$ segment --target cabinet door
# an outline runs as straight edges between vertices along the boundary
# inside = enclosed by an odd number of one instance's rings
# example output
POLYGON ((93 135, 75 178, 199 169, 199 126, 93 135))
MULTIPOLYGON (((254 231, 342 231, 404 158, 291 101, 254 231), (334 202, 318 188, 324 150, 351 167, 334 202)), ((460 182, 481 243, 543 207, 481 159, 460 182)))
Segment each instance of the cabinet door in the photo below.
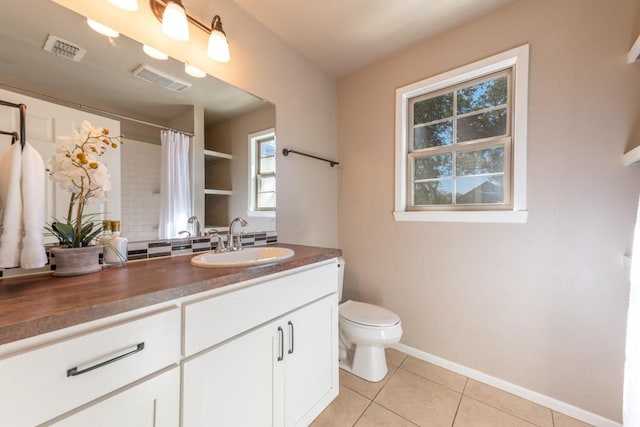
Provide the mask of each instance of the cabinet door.
POLYGON ((314 303, 295 311, 290 315, 284 317, 284 324, 287 331, 285 345, 285 418, 287 426, 306 426, 338 395, 338 336, 337 295, 332 294, 314 303))
POLYGON ((237 426, 244 427, 274 426, 274 406, 273 399, 274 375, 273 370, 279 348, 275 349, 279 340, 276 325, 272 323, 227 342, 185 362, 183 368, 184 381, 183 386, 183 427, 237 426))
POLYGON ((171 370, 145 381, 58 422, 49 425, 57 427, 111 427, 115 426, 126 427, 137 427, 141 426, 158 427, 174 427, 179 425, 179 397, 180 385, 179 368, 175 367, 171 370))

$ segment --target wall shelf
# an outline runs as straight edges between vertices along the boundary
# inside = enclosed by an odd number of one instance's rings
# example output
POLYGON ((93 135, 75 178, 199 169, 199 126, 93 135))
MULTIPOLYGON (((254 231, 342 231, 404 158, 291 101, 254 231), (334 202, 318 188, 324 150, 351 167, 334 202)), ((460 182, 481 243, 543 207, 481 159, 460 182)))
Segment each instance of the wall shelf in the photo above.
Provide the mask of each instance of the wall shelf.
POLYGON ((636 40, 635 42, 628 53, 627 58, 627 62, 630 64, 636 62, 640 57, 640 35, 636 40))
POLYGON ((640 146, 638 146, 629 151, 624 154, 622 159, 623 161, 624 166, 635 165, 636 165, 640 164, 640 146))
POLYGON ((229 206, 232 193, 231 167, 233 159, 233 155, 225 151, 230 151, 220 146, 214 145, 209 135, 209 145, 205 140, 205 147, 209 147, 203 150, 204 158, 204 169, 205 175, 204 188, 204 224, 216 224, 219 226, 207 227, 212 228, 221 229, 220 224, 229 224, 229 206), (222 148, 224 151, 218 151, 212 148, 222 148))
POLYGON ((234 157, 230 154, 224 153, 206 149, 204 151, 205 158, 222 159, 231 159, 234 157))
POLYGON ((221 195, 228 196, 232 195, 232 191, 230 190, 209 189, 208 189, 205 189, 204 192, 205 195, 221 195))

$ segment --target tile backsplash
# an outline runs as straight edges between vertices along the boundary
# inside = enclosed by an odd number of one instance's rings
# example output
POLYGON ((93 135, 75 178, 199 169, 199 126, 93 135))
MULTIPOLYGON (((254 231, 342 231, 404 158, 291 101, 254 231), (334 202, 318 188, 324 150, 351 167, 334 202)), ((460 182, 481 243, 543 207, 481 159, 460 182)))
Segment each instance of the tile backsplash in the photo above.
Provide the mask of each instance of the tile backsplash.
MULTIPOLYGON (((127 261, 133 261, 187 254, 213 250, 217 247, 218 241, 218 237, 198 237, 158 240, 154 240, 128 243, 127 261)), ((44 267, 37 269, 10 268, 0 269, 0 279, 4 278, 47 273, 55 269, 55 257, 52 257, 48 247, 46 248, 48 263, 44 267)), ((262 246, 277 243, 277 235, 276 231, 265 231, 242 234, 242 240, 243 246, 262 246)), ((221 236, 226 243, 228 237, 226 233, 221 233, 221 236)), ((102 255, 100 255, 100 262, 102 262, 102 255)))

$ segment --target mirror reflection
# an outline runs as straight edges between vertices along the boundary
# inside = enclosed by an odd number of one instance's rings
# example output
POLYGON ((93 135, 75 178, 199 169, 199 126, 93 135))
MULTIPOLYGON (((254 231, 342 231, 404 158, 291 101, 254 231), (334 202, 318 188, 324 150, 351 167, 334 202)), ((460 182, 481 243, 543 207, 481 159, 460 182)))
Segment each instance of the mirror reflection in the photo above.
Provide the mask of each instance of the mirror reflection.
MULTIPOLYGON (((160 195, 161 150, 161 133, 168 129, 189 137, 190 216, 198 217, 203 231, 212 228, 224 230, 235 216, 247 217, 250 225, 245 231, 275 231, 275 106, 261 99, 212 77, 196 78, 185 73, 185 64, 172 59, 160 60, 144 54, 141 44, 122 35, 110 38, 97 33, 88 26, 85 18, 48 0, 12 3, 0 18, 0 98, 9 96, 9 101, 27 103, 27 139, 40 150, 46 162, 51 156, 56 137, 68 134, 85 120, 125 135, 125 140, 115 158, 107 160, 114 186, 106 206, 100 207, 112 219, 121 219, 123 234, 133 241, 158 239, 160 231, 167 225, 159 223, 161 198, 179 194, 160 195), (80 58, 69 59, 45 50, 45 46, 57 42, 67 44, 66 49, 78 48, 80 58), (25 16, 30 18, 27 26, 24 20, 25 16)), ((49 211, 47 218, 59 214, 57 205, 66 206, 68 202, 56 202, 60 196, 49 182, 47 204, 49 211)), ((0 125, 17 129, 17 118, 12 110, 0 108, 0 125)), ((193 223, 174 226, 173 233, 184 230, 194 233, 193 223)), ((11 140, 0 136, 0 148, 4 149, 11 140)))

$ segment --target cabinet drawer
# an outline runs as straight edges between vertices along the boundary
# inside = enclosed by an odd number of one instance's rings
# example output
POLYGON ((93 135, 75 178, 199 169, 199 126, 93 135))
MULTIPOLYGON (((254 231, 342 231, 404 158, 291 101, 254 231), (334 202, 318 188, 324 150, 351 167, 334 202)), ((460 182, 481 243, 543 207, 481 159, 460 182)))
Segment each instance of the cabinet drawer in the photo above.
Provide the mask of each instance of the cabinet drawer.
POLYGON ((246 288, 191 303, 185 304, 184 310, 185 330, 184 334, 185 344, 185 356, 189 356, 257 326, 304 305, 337 291, 338 269, 336 263, 329 263, 311 269, 259 283, 246 288))
POLYGON ((120 427, 131 426, 176 427, 180 425, 179 409, 180 395, 180 367, 175 367, 170 370, 136 385, 76 413, 58 422, 54 422, 51 426, 60 427, 120 427))
POLYGON ((41 423, 178 361, 180 357, 180 310, 174 307, 125 322, 90 331, 0 360, 0 376, 2 383, 0 390, 0 425, 21 426, 31 426, 41 423))

